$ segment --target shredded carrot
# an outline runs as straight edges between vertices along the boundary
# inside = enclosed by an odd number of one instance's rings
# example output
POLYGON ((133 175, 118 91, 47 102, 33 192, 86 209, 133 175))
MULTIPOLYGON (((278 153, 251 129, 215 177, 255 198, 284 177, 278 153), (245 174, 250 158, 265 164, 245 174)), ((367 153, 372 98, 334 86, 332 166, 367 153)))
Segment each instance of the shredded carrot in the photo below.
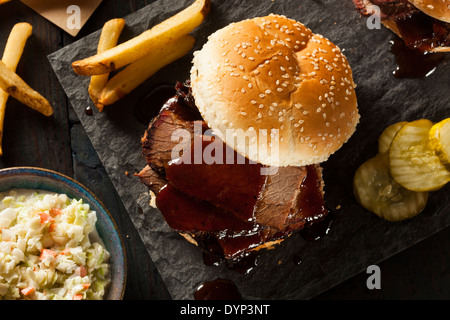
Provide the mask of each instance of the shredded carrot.
POLYGON ((56 256, 56 252, 52 250, 48 249, 43 249, 41 252, 41 254, 39 258, 41 259, 39 260, 44 260, 47 256, 51 256, 55 257, 56 256))
POLYGON ((82 300, 83 296, 82 294, 75 294, 72 299, 73 300, 82 300))
POLYGON ((87 269, 82 265, 81 265, 76 269, 75 273, 81 277, 85 277, 87 274, 87 269))
POLYGON ((35 288, 31 287, 27 287, 23 289, 22 288, 21 293, 26 296, 33 294, 35 292, 35 288))
POLYGON ((62 250, 59 254, 61 255, 65 255, 70 254, 70 249, 68 248, 66 248, 62 250))
POLYGON ((37 214, 40 216, 40 221, 43 225, 44 224, 48 222, 54 222, 54 218, 53 218, 48 214, 44 212, 41 212, 37 214))
POLYGON ((90 283, 84 283, 86 284, 82 284, 83 288, 88 289, 90 287, 90 283))
POLYGON ((55 216, 63 214, 62 213, 62 211, 60 209, 56 208, 52 208, 51 210, 50 208, 50 212, 49 210, 51 216, 55 217, 55 216))
POLYGON ((48 228, 48 232, 54 232, 56 229, 56 223, 51 223, 48 228))

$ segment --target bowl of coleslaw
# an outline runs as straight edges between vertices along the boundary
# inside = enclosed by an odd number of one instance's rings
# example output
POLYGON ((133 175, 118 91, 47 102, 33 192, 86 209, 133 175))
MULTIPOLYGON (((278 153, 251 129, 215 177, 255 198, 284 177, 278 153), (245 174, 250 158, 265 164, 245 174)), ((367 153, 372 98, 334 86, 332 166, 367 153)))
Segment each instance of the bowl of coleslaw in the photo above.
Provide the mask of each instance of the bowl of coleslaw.
POLYGON ((83 185, 71 178, 55 171, 32 167, 0 168, 0 300, 122 300, 126 284, 126 258, 123 242, 114 219, 98 198, 83 185))

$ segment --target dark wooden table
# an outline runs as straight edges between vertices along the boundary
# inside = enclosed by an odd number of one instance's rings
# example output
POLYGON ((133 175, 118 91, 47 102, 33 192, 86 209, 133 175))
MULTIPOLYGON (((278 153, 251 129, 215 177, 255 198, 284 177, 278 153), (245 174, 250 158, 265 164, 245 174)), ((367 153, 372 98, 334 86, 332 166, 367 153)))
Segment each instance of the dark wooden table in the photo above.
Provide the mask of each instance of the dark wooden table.
MULTIPOLYGON (((107 207, 118 224, 126 246, 128 267, 128 278, 124 299, 129 300, 153 299, 151 300, 171 299, 135 228, 102 165, 85 132, 62 89, 47 59, 47 55, 101 28, 108 19, 125 16, 147 5, 153 1, 137 0, 104 0, 75 38, 66 33, 17 0, 13 1, 0 6, 0 52, 2 52, 9 33, 15 23, 25 21, 33 25, 33 34, 27 44, 17 72, 28 84, 48 99, 54 107, 55 111, 53 117, 47 118, 10 98, 7 105, 3 143, 4 154, 0 159, 0 168, 19 166, 33 166, 54 170, 74 178, 94 192, 107 207)), ((450 299, 450 230, 448 228, 379 264, 381 271, 381 289, 369 290, 365 284, 369 275, 364 272, 321 294, 314 299, 450 299)))

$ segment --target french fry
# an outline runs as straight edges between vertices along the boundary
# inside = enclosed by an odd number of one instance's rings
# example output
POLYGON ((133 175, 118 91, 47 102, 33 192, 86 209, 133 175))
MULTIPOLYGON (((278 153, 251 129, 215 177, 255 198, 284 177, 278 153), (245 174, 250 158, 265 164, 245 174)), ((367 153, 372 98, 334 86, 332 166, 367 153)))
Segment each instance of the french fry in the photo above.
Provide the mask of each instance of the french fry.
MULTIPOLYGON (((3 63, 8 66, 11 70, 15 72, 18 64, 22 55, 26 42, 32 33, 32 27, 29 23, 22 22, 14 25, 9 35, 4 51, 2 58, 3 63)), ((3 154, 2 142, 5 114, 6 105, 9 95, 6 91, 0 89, 0 156, 4 155, 3 154)))
POLYGON ((0 88, 19 101, 33 109, 41 113, 46 116, 49 116, 53 114, 53 109, 49 102, 41 95, 36 91, 31 88, 28 84, 13 71, 9 68, 0 60, 0 88))
POLYGON ((12 1, 10 0, 0 0, 0 5, 7 2, 12 1))
MULTIPOLYGON (((121 18, 113 19, 106 22, 103 27, 101 33, 98 45, 97 52, 101 53, 107 50, 116 46, 118 42, 121 33, 125 25, 125 20, 121 18)), ((91 76, 88 92, 94 104, 101 113, 104 106, 99 102, 99 98, 101 93, 109 78, 109 73, 104 74, 91 76)))
POLYGON ((73 62, 72 66, 75 72, 80 75, 92 76, 92 75, 108 73, 121 68, 139 59, 148 54, 152 51, 164 46, 167 43, 173 40, 189 33, 202 23, 205 17, 209 12, 211 0, 195 0, 195 2, 185 9, 137 36, 117 46, 106 51, 84 59, 73 62))
POLYGON ((100 103, 104 105, 110 105, 117 101, 126 95, 163 67, 187 54, 194 47, 195 39, 190 35, 185 35, 180 38, 172 41, 154 50, 145 56, 130 64, 110 79, 104 88, 100 97, 100 103))

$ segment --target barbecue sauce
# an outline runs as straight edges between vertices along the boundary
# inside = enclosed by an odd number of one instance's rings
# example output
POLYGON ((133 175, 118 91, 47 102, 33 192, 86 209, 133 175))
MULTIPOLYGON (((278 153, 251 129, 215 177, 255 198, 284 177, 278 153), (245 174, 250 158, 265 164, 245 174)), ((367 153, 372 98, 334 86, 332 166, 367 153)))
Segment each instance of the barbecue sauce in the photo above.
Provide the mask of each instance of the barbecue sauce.
POLYGON ((392 74, 397 78, 423 78, 429 76, 444 59, 444 53, 430 52, 423 51, 416 49, 412 49, 406 46, 403 40, 397 37, 391 42, 391 52, 394 54, 398 67, 392 74))
MULTIPOLYGON (((306 168, 307 173, 300 187, 300 197, 295 208, 287 220, 288 225, 282 230, 266 228, 257 224, 254 220, 254 208, 265 185, 266 177, 260 173, 262 165, 248 162, 241 164, 226 164, 224 158, 222 164, 194 164, 192 152, 185 154, 180 158, 169 163, 165 170, 166 178, 170 183, 159 192, 156 203, 169 225, 177 231, 196 235, 195 240, 204 251, 204 264, 213 265, 226 261, 229 268, 242 273, 248 273, 256 264, 256 255, 248 254, 249 249, 255 248, 262 244, 284 238, 290 233, 299 229, 308 220, 307 224, 313 224, 327 215, 328 211, 325 207, 320 185, 322 180, 316 167, 311 165, 306 168)), ((209 139, 201 140, 203 149, 213 142, 209 139)), ((224 149, 222 155, 226 157, 228 146, 221 142, 224 149)), ((195 147, 195 140, 190 147, 192 151, 195 147)))
POLYGON ((85 108, 85 114, 89 116, 92 116, 93 114, 93 112, 92 107, 89 106, 85 108))
POLYGON ((297 210, 302 213, 300 217, 305 217, 308 221, 306 224, 306 226, 315 224, 323 220, 328 214, 328 210, 325 205, 322 192, 321 193, 322 187, 319 185, 323 182, 317 170, 314 166, 307 166, 307 174, 301 186, 300 191, 301 197, 297 204, 297 210))
POLYGON ((194 138, 190 148, 191 152, 183 154, 183 156, 176 161, 172 161, 166 169, 166 177, 176 188, 194 198, 199 198, 225 210, 234 213, 240 219, 244 221, 252 221, 254 208, 265 182, 265 176, 261 174, 261 165, 252 163, 247 159, 239 155, 232 149, 221 141, 215 141, 214 137, 199 136, 194 138), (210 163, 205 162, 209 155, 205 152, 208 147, 213 147, 211 154, 217 161, 210 163), (198 155, 202 157, 201 161, 195 160, 198 155), (233 160, 226 157, 233 154, 233 160), (222 155, 214 153, 218 150, 222 155))
POLYGON ((420 11, 412 11, 412 12, 395 20, 399 31, 401 35, 401 39, 397 36, 391 43, 391 51, 395 56, 396 61, 398 65, 398 69, 393 73, 396 78, 422 78, 427 76, 432 73, 437 66, 444 58, 444 54, 439 52, 431 52, 432 49, 442 46, 446 46, 450 45, 445 37, 448 32, 442 22, 432 18, 420 11))
POLYGON ((325 236, 329 232, 332 220, 333 215, 332 212, 330 212, 320 220, 310 224, 305 225, 305 227, 301 230, 299 232, 303 239, 307 240, 308 241, 313 241, 318 240, 325 236))
POLYGON ((197 300, 242 300, 242 297, 235 283, 230 280, 218 278, 214 280, 205 282, 196 289, 194 293, 194 299, 197 300))

